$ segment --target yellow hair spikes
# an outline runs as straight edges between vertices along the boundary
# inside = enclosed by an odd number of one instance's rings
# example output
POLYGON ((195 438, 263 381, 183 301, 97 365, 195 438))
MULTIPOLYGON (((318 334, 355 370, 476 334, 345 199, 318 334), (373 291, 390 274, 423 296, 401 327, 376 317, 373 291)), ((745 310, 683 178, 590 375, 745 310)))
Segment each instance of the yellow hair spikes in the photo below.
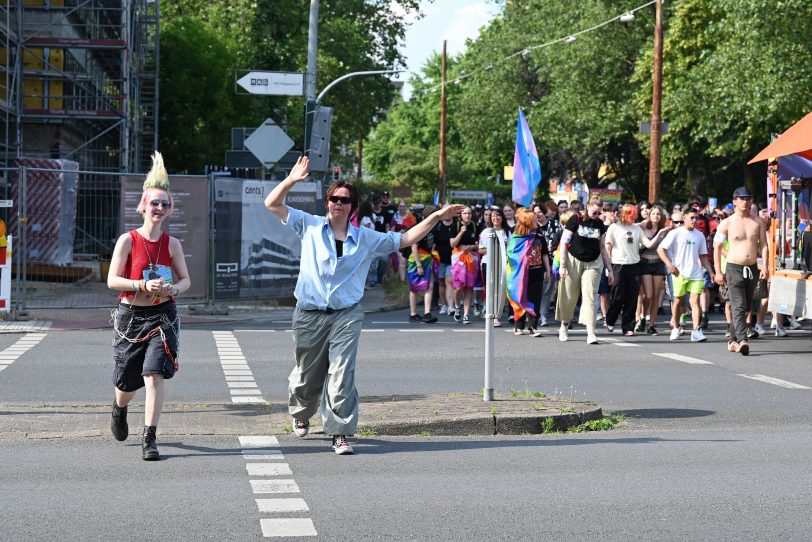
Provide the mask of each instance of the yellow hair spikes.
POLYGON ((157 150, 152 156, 153 164, 151 169, 147 176, 143 186, 144 191, 151 188, 158 188, 169 192, 169 177, 164 165, 162 156, 157 150))

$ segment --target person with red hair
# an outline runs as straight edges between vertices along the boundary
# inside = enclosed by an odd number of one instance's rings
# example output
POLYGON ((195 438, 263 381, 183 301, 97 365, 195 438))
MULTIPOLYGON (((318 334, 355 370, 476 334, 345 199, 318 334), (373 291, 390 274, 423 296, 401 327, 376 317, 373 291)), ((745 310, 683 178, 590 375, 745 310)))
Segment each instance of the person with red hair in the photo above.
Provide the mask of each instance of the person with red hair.
POLYGON ((619 222, 611 224, 606 233, 605 241, 606 249, 610 256, 614 280, 611 291, 609 308, 606 315, 605 322, 607 331, 612 332, 618 317, 622 313, 622 330, 624 335, 633 337, 638 294, 640 289, 640 252, 642 248, 648 248, 655 243, 645 237, 640 226, 634 223, 638 214, 637 206, 630 204, 626 204, 621 207, 619 222))

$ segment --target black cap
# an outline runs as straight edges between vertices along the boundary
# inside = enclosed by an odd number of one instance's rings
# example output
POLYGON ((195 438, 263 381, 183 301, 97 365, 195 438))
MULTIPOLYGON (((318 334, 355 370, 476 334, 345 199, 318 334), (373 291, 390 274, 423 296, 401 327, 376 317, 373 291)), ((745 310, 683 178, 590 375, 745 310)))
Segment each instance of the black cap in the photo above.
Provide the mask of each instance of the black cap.
POLYGON ((384 190, 382 193, 382 196, 388 196, 390 195, 388 190, 384 190))
POLYGON ((372 203, 374 204, 378 204, 382 201, 381 200, 380 196, 376 195, 373 195, 371 198, 372 203))
POLYGON ((733 194, 733 199, 742 198, 752 198, 753 196, 749 192, 744 186, 743 186, 736 189, 733 194))
POLYGON ((483 209, 483 205, 481 203, 477 203, 475 206, 476 211, 477 210, 481 210, 483 209))

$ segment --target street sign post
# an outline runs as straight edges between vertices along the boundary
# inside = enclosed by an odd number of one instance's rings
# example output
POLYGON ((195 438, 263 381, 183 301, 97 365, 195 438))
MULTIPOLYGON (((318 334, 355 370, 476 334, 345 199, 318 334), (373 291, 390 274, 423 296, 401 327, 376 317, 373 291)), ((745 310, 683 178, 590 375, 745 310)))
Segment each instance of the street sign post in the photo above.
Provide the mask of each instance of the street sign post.
POLYGON ((451 190, 447 193, 449 198, 455 200, 484 200, 488 198, 489 192, 485 191, 461 190, 451 190))
POLYGON ((236 84, 248 91, 250 94, 263 95, 292 96, 304 96, 304 73, 276 72, 252 71, 246 74, 237 80, 236 84))
POLYGON ((294 143, 282 129, 269 117, 265 122, 254 131, 244 142, 244 146, 266 167, 271 167, 289 151, 293 147, 294 143))

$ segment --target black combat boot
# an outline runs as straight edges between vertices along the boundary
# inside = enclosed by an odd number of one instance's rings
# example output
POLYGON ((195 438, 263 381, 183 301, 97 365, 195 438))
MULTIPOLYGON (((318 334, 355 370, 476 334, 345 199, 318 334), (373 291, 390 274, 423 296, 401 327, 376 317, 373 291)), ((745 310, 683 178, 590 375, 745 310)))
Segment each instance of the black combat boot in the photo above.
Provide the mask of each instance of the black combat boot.
POLYGON ((127 407, 118 407, 114 399, 112 411, 111 427, 111 431, 114 437, 118 441, 123 441, 127 439, 128 435, 127 412, 127 407))
POLYGON ((145 426, 144 429, 142 447, 142 459, 146 461, 156 461, 160 459, 159 453, 156 444, 156 426, 145 426))

